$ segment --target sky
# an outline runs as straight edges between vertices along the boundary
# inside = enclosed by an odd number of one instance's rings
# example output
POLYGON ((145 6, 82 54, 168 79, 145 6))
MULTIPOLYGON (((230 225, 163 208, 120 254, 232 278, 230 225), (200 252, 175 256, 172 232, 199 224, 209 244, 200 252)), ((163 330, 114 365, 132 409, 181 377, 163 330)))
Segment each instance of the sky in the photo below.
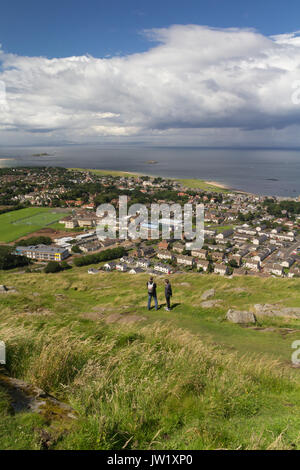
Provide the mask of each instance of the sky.
POLYGON ((240 1, 236 0, 151 0, 88 0, 84 2, 65 0, 47 2, 12 0, 1 5, 0 30, 0 145, 127 144, 213 146, 300 147, 300 2, 295 0, 240 1))

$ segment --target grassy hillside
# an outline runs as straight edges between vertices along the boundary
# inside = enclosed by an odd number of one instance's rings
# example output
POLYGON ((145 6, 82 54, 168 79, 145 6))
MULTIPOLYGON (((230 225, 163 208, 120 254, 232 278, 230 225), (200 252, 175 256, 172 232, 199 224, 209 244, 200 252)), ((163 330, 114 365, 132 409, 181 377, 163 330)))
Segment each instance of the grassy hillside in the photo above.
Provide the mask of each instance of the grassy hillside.
MULTIPOLYGON (((46 415, 23 412, 11 415, 8 395, 0 388, 0 448, 41 448, 42 433, 51 435, 50 449, 119 449, 123 447, 145 449, 239 449, 300 449, 299 434, 300 415, 299 370, 291 368, 291 343, 300 337, 299 326, 295 320, 269 319, 260 321, 261 330, 240 327, 223 321, 229 306, 246 309, 257 303, 280 303, 285 306, 298 306, 300 302, 300 280, 234 278, 229 279, 197 275, 177 275, 172 277, 175 309, 169 314, 164 309, 148 312, 145 308, 145 275, 133 276, 117 273, 88 276, 85 267, 53 275, 6 273, 0 274, 0 282, 16 288, 19 294, 1 295, 0 338, 6 342, 8 350, 8 367, 10 374, 40 387, 67 402, 76 410, 78 419, 68 425, 46 415), (222 301, 217 308, 207 309, 201 308, 201 294, 213 286, 216 290, 215 298, 222 301), (293 330, 287 334, 287 327, 293 330)), ((158 280, 158 295, 163 304, 162 280, 158 280)))

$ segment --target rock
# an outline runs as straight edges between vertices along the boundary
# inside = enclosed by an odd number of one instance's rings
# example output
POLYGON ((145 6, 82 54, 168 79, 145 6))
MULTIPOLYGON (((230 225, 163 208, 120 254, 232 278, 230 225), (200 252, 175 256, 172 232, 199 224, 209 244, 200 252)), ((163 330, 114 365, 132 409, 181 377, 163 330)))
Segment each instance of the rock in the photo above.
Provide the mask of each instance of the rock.
POLYGON ((256 315, 260 316, 275 317, 279 317, 295 319, 300 319, 300 308, 298 307, 292 308, 290 307, 282 308, 278 306, 270 304, 266 304, 262 305, 261 304, 257 304, 255 305, 254 306, 254 311, 256 315))
POLYGON ((205 301, 212 297, 214 297, 215 293, 215 289, 211 289, 206 291, 205 291, 202 296, 201 299, 205 301))
POLYGON ((9 290, 8 289, 5 285, 0 285, 0 293, 5 293, 9 290))
POLYGON ((209 300, 211 301, 206 301, 201 303, 201 307, 205 309, 213 308, 219 306, 222 301, 223 300, 209 300))
POLYGON ((233 323, 239 324, 243 324, 256 323, 256 319, 253 313, 247 311, 243 311, 231 310, 231 309, 227 312, 226 319, 229 321, 233 323))

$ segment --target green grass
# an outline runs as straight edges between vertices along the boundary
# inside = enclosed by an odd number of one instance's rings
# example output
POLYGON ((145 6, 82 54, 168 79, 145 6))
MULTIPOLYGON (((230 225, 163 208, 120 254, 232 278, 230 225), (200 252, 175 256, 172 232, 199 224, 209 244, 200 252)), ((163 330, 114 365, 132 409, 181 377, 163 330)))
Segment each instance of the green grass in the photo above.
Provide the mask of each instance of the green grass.
MULTIPOLYGON (((11 375, 35 384, 71 404, 78 413, 78 418, 66 433, 56 426, 51 449, 121 449, 125 444, 127 449, 299 449, 300 400, 299 387, 299 370, 291 368, 291 343, 300 337, 299 321, 280 319, 258 319, 261 327, 275 327, 276 331, 259 331, 230 324, 224 321, 227 308, 250 309, 255 303, 279 303, 285 306, 298 306, 300 302, 300 280, 241 278, 230 279, 192 274, 172 276, 174 310, 169 314, 162 309, 157 312, 146 310, 145 275, 133 276, 117 273, 88 276, 86 268, 74 268, 70 271, 53 275, 0 273, 0 282, 15 287, 19 293, 1 296, 0 338, 7 343, 8 367, 11 375), (201 308, 201 294, 213 286, 216 291, 216 298, 223 301, 218 308, 206 309, 201 308), (295 329, 295 333, 284 335, 279 331, 283 326, 295 329), (136 323, 126 323, 132 314, 143 320, 136 323)), ((0 392, 0 410, 5 416, 0 425, 0 448, 40 448, 40 428, 52 433, 53 424, 43 423, 41 417, 25 413, 9 416, 7 397, 0 392), (23 433, 17 443, 17 429, 23 433)), ((157 279, 159 303, 164 306, 163 279, 157 279)))
POLYGON ((63 213, 50 208, 41 208, 32 207, 10 212, 0 215, 0 241, 5 243, 14 241, 19 238, 41 229, 59 220, 67 215, 67 212, 63 213))
POLYGON ((99 176, 104 176, 123 177, 138 177, 142 175, 138 173, 132 173, 121 171, 109 170, 93 169, 73 168, 69 168, 70 171, 72 171, 89 172, 99 176))
POLYGON ((200 189, 200 190, 216 192, 221 193, 225 193, 232 192, 232 190, 213 185, 208 183, 203 180, 197 179, 179 179, 176 181, 178 181, 184 186, 191 189, 200 189))

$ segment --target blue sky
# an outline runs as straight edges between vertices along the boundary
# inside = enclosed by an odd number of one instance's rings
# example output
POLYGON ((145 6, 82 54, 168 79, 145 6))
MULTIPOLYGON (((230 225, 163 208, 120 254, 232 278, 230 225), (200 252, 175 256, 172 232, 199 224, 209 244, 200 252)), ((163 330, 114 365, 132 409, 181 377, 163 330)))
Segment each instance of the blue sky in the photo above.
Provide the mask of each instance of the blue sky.
POLYGON ((50 2, 33 0, 2 2, 0 14, 0 145, 126 144, 211 146, 300 147, 300 0, 279 1, 273 0, 248 1, 234 0, 105 0, 54 0, 50 2))
POLYGON ((254 0, 250 1, 240 0, 98 0, 53 0, 49 2, 38 0, 11 0, 1 4, 0 27, 0 43, 5 51, 19 55, 57 57, 88 54, 98 57, 103 57, 107 55, 126 54, 146 50, 150 45, 140 33, 143 29, 168 27, 173 24, 197 24, 220 28, 237 27, 241 28, 248 27, 255 28, 264 35, 271 35, 300 30, 300 0, 254 0))

